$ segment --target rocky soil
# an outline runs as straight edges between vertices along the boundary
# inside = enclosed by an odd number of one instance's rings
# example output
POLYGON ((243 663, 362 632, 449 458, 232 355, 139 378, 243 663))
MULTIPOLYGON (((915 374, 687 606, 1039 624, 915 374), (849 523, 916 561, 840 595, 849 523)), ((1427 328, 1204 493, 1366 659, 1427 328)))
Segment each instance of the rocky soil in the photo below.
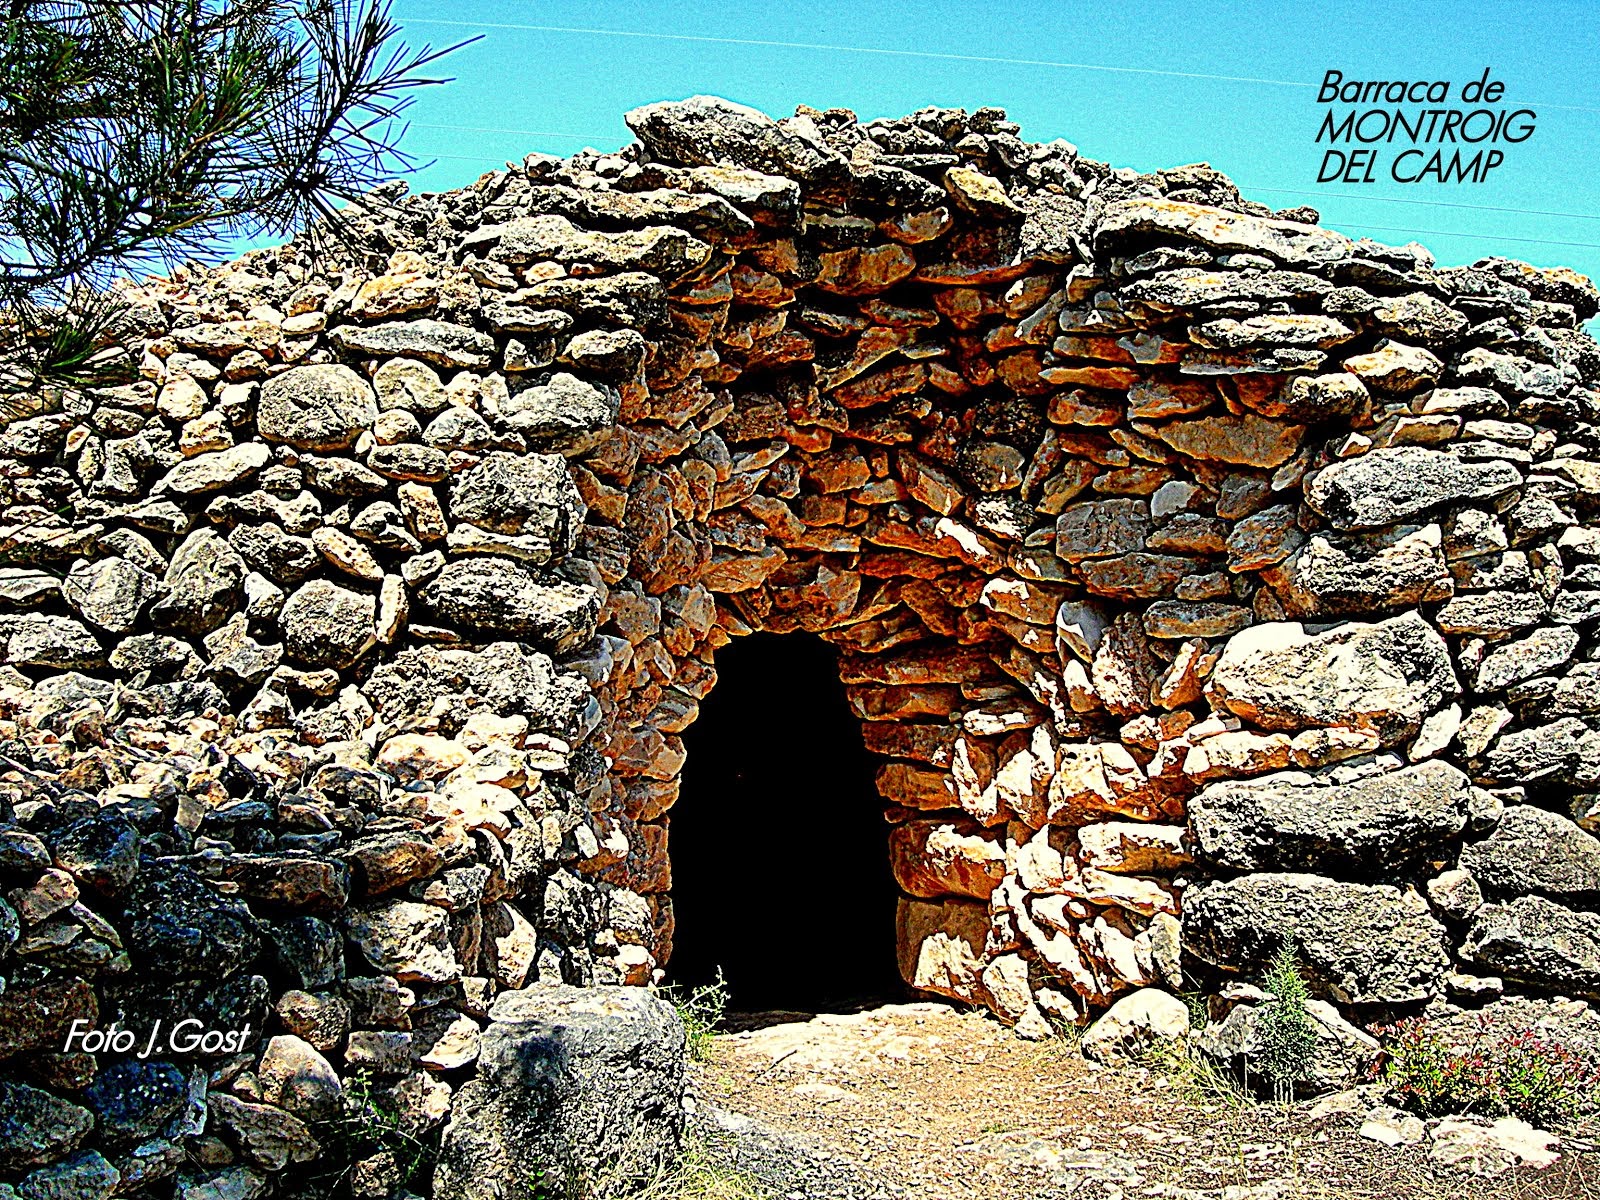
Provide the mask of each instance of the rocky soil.
POLYGON ((1537 1166, 1488 1152, 1454 1166, 1430 1130, 1414 1144, 1386 1145, 1369 1117, 1381 1101, 1370 1087, 1282 1107, 1199 1089, 1192 1079, 1165 1067, 1101 1066, 1086 1060, 1072 1042, 1023 1043, 984 1015, 926 1003, 888 1006, 847 1015, 759 1014, 744 1031, 719 1035, 709 1060, 693 1067, 694 1132, 727 1170, 774 1198, 952 1200, 1115 1200, 1157 1196, 1177 1200, 1492 1200, 1579 1200, 1600 1188, 1600 1159, 1593 1142, 1600 1129, 1572 1129, 1537 1166))

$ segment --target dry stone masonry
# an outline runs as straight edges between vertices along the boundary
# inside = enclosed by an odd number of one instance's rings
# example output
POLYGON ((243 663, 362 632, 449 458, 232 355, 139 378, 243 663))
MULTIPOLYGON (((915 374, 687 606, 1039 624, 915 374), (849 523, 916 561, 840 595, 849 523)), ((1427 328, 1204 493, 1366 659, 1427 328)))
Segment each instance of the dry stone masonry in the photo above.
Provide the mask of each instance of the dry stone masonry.
MULTIPOLYGON (((510 1101, 473 1080, 481 1046, 506 1067, 504 1021, 541 1010, 527 985, 649 984, 672 953, 671 823, 687 730, 716 679, 715 651, 751 631, 807 632, 833 643, 886 808, 903 977, 915 988, 989 1008, 1028 1037, 1083 1020, 1140 987, 1237 989, 1294 937, 1336 1037, 1365 1038, 1343 1022, 1557 996, 1600 1001, 1600 348, 1581 328, 1600 298, 1584 277, 1493 258, 1462 268, 1318 227, 1314 210, 1268 211, 1204 165, 1140 175, 1022 140, 1000 110, 933 110, 864 125, 842 109, 772 118, 698 97, 629 113, 638 142, 614 154, 537 157, 450 194, 378 193, 352 217, 362 245, 318 257, 299 242, 128 290, 127 384, 75 392, 0 435, 0 768, 0 1196, 317 1196, 318 1129, 360 1077, 417 1132, 458 1110, 437 1195, 474 1195, 474 1115, 510 1101), (245 1049, 130 1057, 67 1046, 71 1024, 141 1030, 191 1017, 206 1028, 251 1030, 245 1049)), ((357 1161, 339 1186, 377 1197, 407 1185, 403 1163, 385 1151, 357 1161)), ((729 852, 759 853, 728 814, 729 852)))

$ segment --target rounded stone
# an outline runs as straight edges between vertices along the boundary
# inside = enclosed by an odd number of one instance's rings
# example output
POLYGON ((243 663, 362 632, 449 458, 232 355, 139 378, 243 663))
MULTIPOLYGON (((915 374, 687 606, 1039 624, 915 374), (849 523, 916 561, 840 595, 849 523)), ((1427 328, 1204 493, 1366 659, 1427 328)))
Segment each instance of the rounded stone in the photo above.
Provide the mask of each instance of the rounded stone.
POLYGON ((287 656, 295 661, 318 667, 348 668, 374 641, 375 597, 340 587, 326 580, 318 579, 308 582, 295 591, 285 603, 280 618, 287 656))
POLYGON ((378 418, 377 399, 368 383, 348 367, 337 364, 318 364, 293 368, 267 381, 262 387, 257 416, 258 432, 268 441, 285 442, 301 449, 325 451, 348 448, 378 418))

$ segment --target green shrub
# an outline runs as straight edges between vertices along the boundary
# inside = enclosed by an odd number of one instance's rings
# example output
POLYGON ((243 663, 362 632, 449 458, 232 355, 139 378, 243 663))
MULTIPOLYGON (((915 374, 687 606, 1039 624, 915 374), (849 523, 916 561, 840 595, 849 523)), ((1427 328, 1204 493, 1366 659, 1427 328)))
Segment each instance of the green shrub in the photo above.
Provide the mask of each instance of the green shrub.
POLYGON ((1518 1117, 1538 1125, 1564 1121, 1600 1107, 1600 1071, 1572 1051, 1529 1030, 1495 1031, 1483 1019, 1465 1045, 1452 1045, 1435 1033, 1425 1019, 1414 1018, 1377 1030, 1385 1052, 1376 1070, 1399 1104, 1424 1116, 1459 1114, 1518 1117))
POLYGON ((685 992, 679 985, 673 985, 662 989, 663 996, 674 1006, 685 1029, 690 1057, 696 1061, 703 1061, 709 1058, 717 1031, 727 1007, 729 993, 721 968, 717 967, 713 982, 685 992))
POLYGON ((1309 1078, 1318 1039, 1315 1020, 1307 1007, 1309 992, 1299 969, 1296 947, 1292 941, 1286 941, 1276 955, 1262 982, 1272 998, 1263 1004, 1257 1012, 1255 1025, 1258 1050, 1255 1065, 1272 1086, 1275 1099, 1283 1103, 1293 1099, 1296 1084, 1309 1078))

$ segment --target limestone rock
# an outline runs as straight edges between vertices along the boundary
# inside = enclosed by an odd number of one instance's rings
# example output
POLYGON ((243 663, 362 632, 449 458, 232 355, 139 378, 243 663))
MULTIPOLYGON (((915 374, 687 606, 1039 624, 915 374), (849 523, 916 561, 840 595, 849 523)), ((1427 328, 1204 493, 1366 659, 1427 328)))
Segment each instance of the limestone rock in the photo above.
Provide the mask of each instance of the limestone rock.
POLYGON ((1390 875, 1429 857, 1465 829, 1471 798, 1468 777, 1445 762, 1433 760, 1341 784, 1325 782, 1294 772, 1209 785, 1189 802, 1188 813, 1198 858, 1209 865, 1239 871, 1302 870, 1367 877, 1375 871, 1390 875))
POLYGON ((110 556, 93 562, 81 559, 75 561, 62 584, 62 593, 71 607, 89 623, 110 633, 122 635, 132 632, 146 605, 163 591, 160 582, 147 571, 124 557, 110 556))
POLYGON ((174 466, 153 488, 153 494, 171 492, 183 495, 193 495, 229 488, 256 473, 270 462, 272 452, 265 446, 254 441, 198 454, 174 466))
POLYGON ((1442 550, 1442 536, 1438 525, 1419 527, 1401 526, 1360 537, 1314 534, 1277 569, 1263 573, 1282 599, 1287 614, 1296 617, 1353 615, 1374 615, 1448 598, 1453 592, 1451 577, 1442 550))
POLYGON ((660 161, 682 165, 742 167, 772 175, 789 177, 804 183, 814 182, 842 168, 809 122, 779 123, 760 111, 717 97, 700 95, 683 100, 646 105, 626 113, 624 119, 646 148, 660 161))
POLYGON ((325 1057, 305 1040, 295 1035, 277 1035, 268 1041, 257 1069, 262 1097, 267 1103, 307 1121, 325 1120, 337 1114, 343 1094, 342 1083, 325 1057))
POLYGON ((546 556, 571 551, 586 510, 562 458, 553 455, 492 453, 453 479, 450 492, 450 516, 481 528, 510 535, 531 535, 549 548, 546 556))
POLYGON ((1444 641, 1419 614, 1412 612, 1375 624, 1349 623, 1322 634, 1308 635, 1297 622, 1264 623, 1232 636, 1224 648, 1210 679, 1210 691, 1221 706, 1265 728, 1288 730, 1322 726, 1349 726, 1376 732, 1387 745, 1413 734, 1426 716, 1458 693, 1458 685, 1444 641))
POLYGON ((328 451, 351 447, 359 434, 372 425, 378 414, 377 399, 370 385, 350 368, 335 363, 295 367, 268 380, 261 389, 257 417, 259 431, 265 440, 284 442, 301 449, 328 451))
POLYGON ((200 528, 189 534, 174 552, 163 580, 168 594, 150 608, 149 615, 157 626, 196 636, 205 634, 223 623, 238 606, 242 584, 248 569, 239 553, 212 528, 200 528))
POLYGON ((0 1079, 0 1171, 17 1172, 49 1163, 79 1146, 95 1122, 88 1111, 41 1089, 0 1079))
POLYGON ((1446 931, 1419 895, 1390 886, 1344 883, 1311 874, 1262 873, 1192 887, 1186 892, 1182 917, 1185 951, 1228 971, 1258 972, 1264 969, 1287 937, 1294 937, 1313 986, 1342 1004, 1406 1004, 1437 996, 1448 964, 1446 931))
POLYGON ((1486 904, 1478 912, 1462 949, 1463 956, 1510 979, 1569 995, 1600 1000, 1600 914, 1575 911, 1540 896, 1527 895, 1503 904, 1486 904))
MULTIPOLYGON (((1305 1001, 1315 1041, 1307 1060, 1307 1077, 1294 1083, 1294 1090, 1301 1094, 1316 1094, 1350 1088, 1364 1081, 1381 1052, 1381 1045, 1371 1036, 1342 1018, 1335 1006, 1318 998, 1305 1001)), ((1235 1003, 1222 1020, 1209 1023, 1194 1037, 1195 1048, 1246 1078, 1260 1080, 1264 1045, 1262 1026, 1264 1014, 1277 1001, 1268 998, 1261 1001, 1235 1003)))
POLYGON ((1306 488, 1306 502, 1339 529, 1347 530, 1389 525, 1404 521, 1445 504, 1495 498, 1519 486, 1523 479, 1515 466, 1500 460, 1470 461, 1444 451, 1412 446, 1382 449, 1334 463, 1320 471, 1306 488))
POLYGON ((406 981, 433 983, 451 982, 460 978, 461 969, 450 943, 447 916, 443 909, 429 904, 398 901, 375 909, 348 911, 343 919, 349 936, 372 966, 406 981))
POLYGON ((402 356, 449 368, 484 369, 493 364, 494 341, 488 334, 459 325, 428 319, 405 322, 390 322, 366 327, 346 325, 329 330, 328 338, 336 346, 351 353, 377 357, 402 356))
POLYGON ((575 648, 593 636, 600 600, 591 588, 554 577, 541 576, 532 569, 510 559, 488 556, 451 562, 420 590, 421 602, 447 623, 494 633, 531 638, 550 650, 563 651, 575 648))
POLYGON ((1530 804, 1509 805, 1489 838, 1466 847, 1461 856, 1461 865, 1491 894, 1511 896, 1535 892, 1569 903, 1584 904, 1600 897, 1600 841, 1565 817, 1530 804))
POLYGON ((1189 1035, 1191 1019, 1187 1006, 1174 996, 1155 988, 1143 988, 1121 998, 1089 1027, 1081 1042, 1082 1052, 1089 1058, 1105 1063, 1137 1061, 1158 1043, 1178 1041, 1189 1035))
POLYGON ((374 623, 377 602, 372 595, 352 591, 322 579, 314 579, 301 586, 285 601, 280 618, 285 640, 285 651, 292 660, 312 666, 349 667, 375 642, 374 623))
POLYGON ((670 1004, 640 988, 575 988, 559 985, 502 993, 489 1010, 489 1024, 481 1034, 478 1073, 455 1094, 440 1150, 433 1195, 439 1200, 495 1200, 503 1179, 590 1177, 601 1165, 623 1186, 653 1178, 676 1158, 683 1127, 684 1030, 670 1004))

